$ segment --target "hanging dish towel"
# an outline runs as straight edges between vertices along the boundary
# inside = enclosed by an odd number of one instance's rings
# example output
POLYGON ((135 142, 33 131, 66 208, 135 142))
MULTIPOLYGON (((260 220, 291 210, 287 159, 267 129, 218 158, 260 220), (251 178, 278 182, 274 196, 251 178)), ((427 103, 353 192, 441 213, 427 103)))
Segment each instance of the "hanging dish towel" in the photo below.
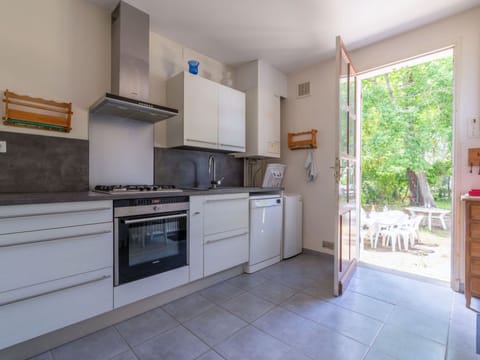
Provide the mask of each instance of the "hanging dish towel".
POLYGON ((307 157, 305 161, 305 165, 304 165, 306 172, 306 180, 307 182, 311 182, 315 181, 318 175, 317 170, 317 168, 314 156, 314 150, 309 150, 307 153, 307 157))

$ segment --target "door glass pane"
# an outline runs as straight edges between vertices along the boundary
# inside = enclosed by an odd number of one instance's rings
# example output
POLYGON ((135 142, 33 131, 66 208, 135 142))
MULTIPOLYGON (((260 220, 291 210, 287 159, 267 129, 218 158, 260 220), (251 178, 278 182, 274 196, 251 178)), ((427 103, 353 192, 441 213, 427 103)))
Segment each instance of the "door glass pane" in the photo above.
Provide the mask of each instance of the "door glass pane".
POLYGON ((355 95, 356 87, 355 85, 356 79, 354 70, 350 63, 349 65, 348 63, 349 69, 349 105, 350 111, 351 113, 355 113, 355 107, 356 99, 355 95))
POLYGON ((340 205, 344 205, 344 204, 348 203, 348 183, 349 179, 348 172, 349 174, 348 164, 348 160, 346 159, 341 159, 340 162, 340 176, 339 193, 339 197, 340 205))
POLYGON ((353 116, 349 115, 351 114, 349 112, 348 123, 348 138, 347 142, 348 146, 348 154, 352 156, 355 156, 355 137, 356 127, 355 129, 356 122, 353 116))
POLYGON ((339 119, 340 125, 340 153, 343 154, 347 154, 348 150, 348 137, 349 139, 348 133, 349 129, 348 128, 348 122, 349 120, 348 113, 345 106, 340 109, 340 121, 339 119))

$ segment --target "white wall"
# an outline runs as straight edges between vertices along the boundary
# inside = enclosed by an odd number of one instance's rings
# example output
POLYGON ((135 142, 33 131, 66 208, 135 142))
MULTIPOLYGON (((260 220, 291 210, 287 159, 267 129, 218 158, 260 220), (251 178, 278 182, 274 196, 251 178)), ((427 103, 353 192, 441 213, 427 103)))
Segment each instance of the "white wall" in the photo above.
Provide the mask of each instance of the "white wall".
MULTIPOLYGON (((83 0, 45 0, 39 1, 17 0, 15 1, 0 1, 0 11, 2 15, 0 23, 0 88, 2 97, 5 89, 21 94, 64 102, 72 102, 73 106, 72 131, 68 134, 57 132, 0 125, 0 131, 29 133, 83 139, 88 139, 88 108, 110 85, 110 28, 109 13, 83 0)), ((2 117, 4 110, 4 104, 0 103, 2 117)))
MULTIPOLYGON (((110 12, 83 0, 18 0, 14 1, 0 1, 0 12, 3 16, 0 22, 0 91, 7 89, 17 93, 59 101, 73 102, 72 131, 67 134, 58 132, 0 125, 0 131, 6 131, 84 139, 88 139, 88 108, 106 92, 110 90, 110 12)), ((230 68, 219 62, 154 33, 150 33, 150 101, 162 105, 166 104, 166 80, 177 72, 188 69, 187 61, 193 58, 200 61, 199 76, 220 82, 230 68)), ((164 123, 160 123, 155 129, 156 145, 161 146, 165 144, 164 123)), ((4 108, 2 104, 0 113, 3 117, 4 108)))
MULTIPOLYGON (((166 86, 168 78, 181 71, 188 71, 188 60, 194 59, 200 61, 199 70, 199 76, 218 82, 221 82, 228 72, 232 73, 233 79, 233 70, 229 67, 218 61, 187 48, 156 33, 150 33, 150 101, 164 106, 167 102, 166 95, 166 86)), ((166 147, 166 122, 160 122, 155 125, 155 146, 162 147, 166 147)))
POLYGON ((322 241, 333 242, 335 220, 334 215, 335 187, 331 168, 335 154, 335 148, 334 133, 336 124, 333 120, 335 112, 335 73, 334 62, 330 61, 288 76, 288 95, 286 101, 282 102, 282 140, 281 147, 282 160, 287 166, 284 183, 287 192, 293 192, 302 194, 304 203, 303 235, 305 248, 319 251, 330 252, 322 247, 322 241), (319 174, 316 182, 306 183, 305 178, 305 172, 304 165, 307 154, 306 150, 289 151, 286 140, 288 132, 299 132, 309 130, 313 128, 319 130, 317 137, 318 148, 313 152, 319 174), (311 82, 311 96, 297 99, 297 85, 307 81, 311 82))
MULTIPOLYGON (((472 116, 480 116, 480 7, 467 12, 357 50, 351 53, 352 59, 359 71, 364 71, 426 53, 455 44, 455 111, 454 138, 456 152, 454 156, 455 166, 454 170, 455 190, 454 217, 455 230, 454 239, 461 239, 463 231, 460 217, 461 203, 458 197, 473 187, 480 188, 480 176, 470 174, 467 164, 467 148, 480 146, 480 139, 471 139, 467 137, 467 122, 472 116)), ((301 151, 290 151, 283 145, 283 158, 288 166, 285 182, 287 191, 304 194, 305 217, 304 224, 304 239, 306 248, 327 252, 322 246, 322 240, 333 241, 335 223, 330 212, 334 209, 334 187, 332 166, 334 162, 335 151, 334 132, 336 124, 335 113, 335 61, 331 60, 290 74, 288 78, 288 98, 285 110, 286 116, 283 122, 284 140, 287 132, 299 131, 315 128, 319 129, 317 159, 320 174, 318 180, 312 184, 306 184, 302 175, 305 153, 301 151), (312 97, 296 100, 296 86, 303 81, 311 81, 312 97)), ((461 256, 463 250, 460 245, 456 250, 456 255, 461 256)), ((459 260, 456 268, 458 273, 463 272, 459 260)), ((343 39, 347 46, 349 39, 343 39)))

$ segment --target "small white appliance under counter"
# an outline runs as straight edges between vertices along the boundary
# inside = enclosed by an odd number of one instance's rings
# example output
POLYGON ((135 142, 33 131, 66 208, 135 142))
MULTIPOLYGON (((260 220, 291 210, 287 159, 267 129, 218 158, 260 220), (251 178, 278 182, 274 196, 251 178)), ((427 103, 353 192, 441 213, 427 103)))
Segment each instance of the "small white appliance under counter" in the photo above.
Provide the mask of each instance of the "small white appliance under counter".
POLYGON ((252 273, 259 270, 281 261, 282 226, 283 212, 283 198, 279 195, 259 195, 250 197, 250 238, 249 261, 245 268, 245 272, 252 273))
POLYGON ((302 222, 303 204, 302 196, 298 194, 293 194, 286 193, 284 196, 283 242, 283 260, 300 254, 303 250, 302 222))

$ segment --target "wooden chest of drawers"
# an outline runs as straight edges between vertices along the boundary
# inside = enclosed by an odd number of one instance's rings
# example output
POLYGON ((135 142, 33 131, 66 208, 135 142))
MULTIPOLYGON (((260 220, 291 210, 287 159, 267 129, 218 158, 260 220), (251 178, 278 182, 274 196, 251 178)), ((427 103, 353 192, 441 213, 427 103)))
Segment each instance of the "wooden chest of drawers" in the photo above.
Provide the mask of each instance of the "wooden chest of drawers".
POLYGON ((470 307, 471 299, 472 295, 480 297, 480 202, 467 200, 466 203, 465 235, 466 239, 465 248, 465 289, 466 303, 467 307, 470 307))

